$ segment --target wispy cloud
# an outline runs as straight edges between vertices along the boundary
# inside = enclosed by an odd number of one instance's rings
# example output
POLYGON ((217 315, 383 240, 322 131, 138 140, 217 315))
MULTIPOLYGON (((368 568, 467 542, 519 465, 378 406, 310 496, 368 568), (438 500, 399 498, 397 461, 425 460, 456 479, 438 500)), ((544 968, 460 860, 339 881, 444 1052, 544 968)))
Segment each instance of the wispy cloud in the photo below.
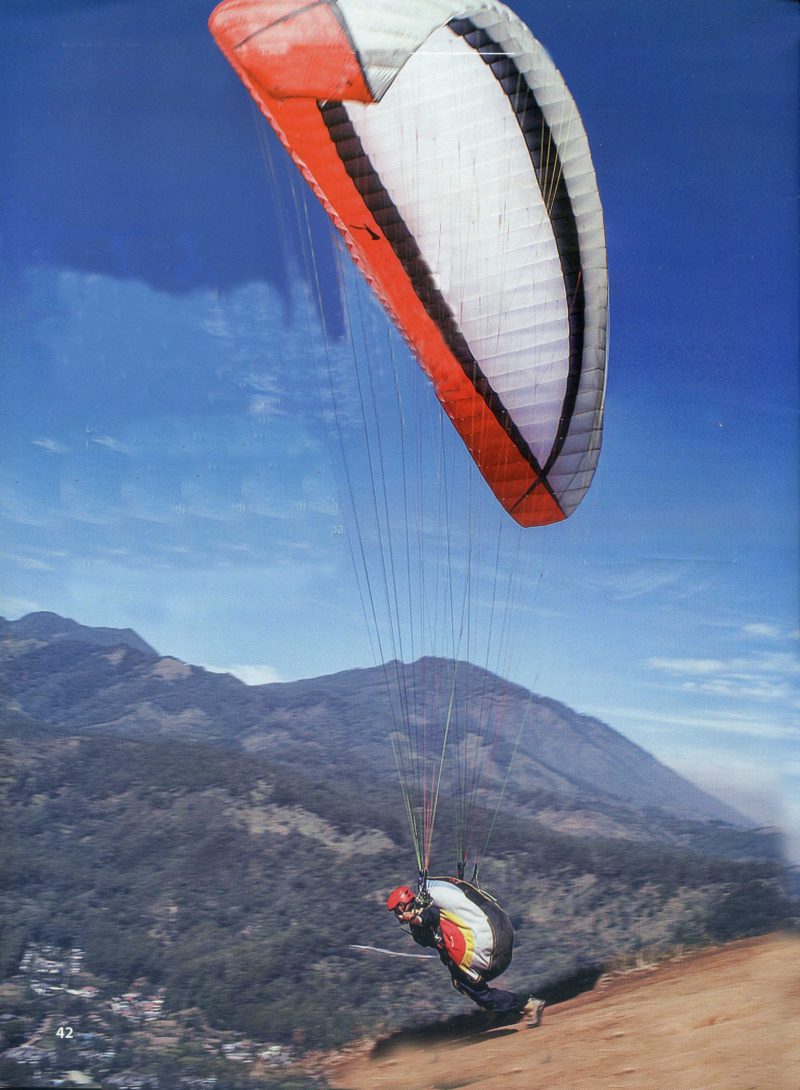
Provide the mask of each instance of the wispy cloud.
POLYGON ((224 673, 233 675, 247 685, 252 686, 276 683, 284 680, 274 667, 264 664, 236 664, 228 666, 220 666, 204 665, 204 669, 213 673, 224 673))
POLYGON ((628 601, 667 591, 671 592, 674 598, 692 598, 706 590, 716 577, 717 565, 712 566, 700 561, 656 557, 612 565, 597 565, 588 573, 582 573, 582 580, 585 584, 602 591, 610 598, 617 601, 628 601))
POLYGON ((92 436, 89 441, 95 444, 115 452, 125 454, 131 454, 130 448, 118 440, 110 436, 92 436))
POLYGON ((725 668, 723 660, 710 659, 672 658, 652 657, 645 664, 652 669, 660 670, 679 675, 683 674, 696 675, 715 675, 725 668))
POLYGON ((47 438, 39 438, 32 440, 33 444, 52 454, 61 455, 70 453, 70 448, 55 440, 47 438))
POLYGON ((259 393, 251 397, 248 406, 248 412, 251 416, 263 419, 283 415, 280 405, 280 400, 277 394, 269 394, 259 393))
POLYGON ((743 634, 749 637, 761 638, 769 640, 778 640, 783 638, 783 633, 776 625, 767 623, 751 623, 743 626, 742 630, 743 634))
POLYGON ((0 552, 0 560, 7 564, 13 564, 24 570, 33 571, 56 571, 60 563, 69 558, 69 551, 62 549, 53 549, 30 546, 30 551, 24 554, 10 551, 0 552))
POLYGON ((617 707, 605 707, 598 713, 609 722, 624 720, 637 724, 654 724, 673 730, 677 728, 687 728, 693 731, 708 731, 718 734, 735 735, 757 739, 800 740, 800 728, 792 722, 778 716, 768 718, 740 713, 726 713, 720 712, 684 714, 658 713, 648 709, 617 707))
POLYGON ((4 558, 7 562, 12 563, 25 570, 32 571, 51 571, 55 570, 53 566, 43 561, 31 556, 19 556, 4 554, 4 558))
POLYGON ((710 695, 772 701, 799 700, 800 696, 796 681, 800 674, 800 658, 791 653, 773 652, 755 652, 751 655, 726 658, 651 657, 643 664, 650 670, 665 673, 678 680, 682 691, 702 693, 710 695))

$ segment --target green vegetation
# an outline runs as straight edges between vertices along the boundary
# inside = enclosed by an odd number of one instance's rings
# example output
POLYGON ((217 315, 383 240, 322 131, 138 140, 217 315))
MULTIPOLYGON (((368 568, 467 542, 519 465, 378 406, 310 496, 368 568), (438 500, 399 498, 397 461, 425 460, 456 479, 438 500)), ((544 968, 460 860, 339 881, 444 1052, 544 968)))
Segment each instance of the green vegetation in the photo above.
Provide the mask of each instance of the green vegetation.
MULTIPOLYGON (((222 747, 168 739, 148 741, 99 735, 63 735, 15 717, 5 721, 4 843, 0 961, 5 979, 16 972, 23 949, 32 941, 85 950, 85 966, 104 987, 124 992, 135 980, 165 989, 165 1011, 196 1010, 203 1024, 269 1041, 309 1048, 333 1045, 408 1017, 408 1005, 398 1006, 398 982, 415 990, 417 1019, 463 1008, 436 963, 386 959, 351 949, 351 944, 410 948, 383 907, 384 892, 399 880, 412 878, 400 793, 354 767, 345 784, 222 747)), ((651 842, 569 836, 527 819, 500 821, 493 840, 501 850, 483 864, 482 878, 510 910, 517 930, 517 948, 508 983, 523 989, 562 977, 623 951, 661 943, 713 941, 775 929, 792 914, 774 861, 734 860, 651 842)), ((437 858, 449 858, 445 842, 437 858)))

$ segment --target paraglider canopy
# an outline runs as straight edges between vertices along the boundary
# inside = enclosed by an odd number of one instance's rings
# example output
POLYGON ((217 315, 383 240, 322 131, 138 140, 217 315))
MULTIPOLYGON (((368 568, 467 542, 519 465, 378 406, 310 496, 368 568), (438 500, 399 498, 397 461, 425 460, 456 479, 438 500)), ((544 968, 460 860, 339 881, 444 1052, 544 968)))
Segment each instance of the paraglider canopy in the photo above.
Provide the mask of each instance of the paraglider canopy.
POLYGON ((558 522, 574 511, 591 483, 600 448, 605 375, 607 280, 602 212, 585 132, 571 96, 544 48, 502 3, 437 0, 399 5, 393 0, 326 0, 310 5, 298 0, 224 0, 210 18, 212 33, 328 211, 356 261, 432 380, 437 396, 500 503, 524 527, 558 522))

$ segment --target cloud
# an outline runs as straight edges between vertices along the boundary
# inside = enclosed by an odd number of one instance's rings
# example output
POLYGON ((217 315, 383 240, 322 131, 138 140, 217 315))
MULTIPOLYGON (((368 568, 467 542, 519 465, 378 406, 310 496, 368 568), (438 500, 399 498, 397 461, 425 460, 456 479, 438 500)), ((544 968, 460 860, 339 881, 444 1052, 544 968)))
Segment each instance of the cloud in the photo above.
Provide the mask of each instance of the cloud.
POLYGON ((252 392, 278 398, 282 393, 286 384, 286 377, 261 368, 260 370, 249 369, 238 374, 238 383, 240 387, 245 388, 252 392))
POLYGON ((222 339, 233 340, 233 333, 230 322, 222 309, 218 305, 215 309, 208 311, 200 320, 199 324, 202 329, 214 336, 222 339))
POLYGON ((742 632, 747 636, 768 639, 782 639, 782 632, 773 624, 761 623, 752 623, 744 626, 742 632))
POLYGON ((210 672, 230 674, 250 686, 278 683, 284 680, 275 668, 266 664, 236 664, 228 666, 218 666, 206 665, 202 668, 210 672))
POLYGON ((629 601, 660 592, 671 591, 676 599, 691 598, 704 592, 716 577, 718 565, 709 565, 698 561, 656 557, 615 564, 597 565, 589 573, 581 573, 583 582, 592 588, 601 590, 615 601, 629 601))
POLYGON ((54 569, 50 564, 32 557, 11 557, 10 559, 23 569, 31 571, 53 571, 54 569))
POLYGON ((132 453, 126 445, 110 436, 93 436, 90 441, 95 444, 118 453, 128 454, 132 453))
POLYGON ((46 438, 39 438, 32 440, 33 444, 38 446, 49 453, 59 455, 70 453, 70 448, 54 440, 46 438))
POLYGON ((746 698, 764 701, 780 701, 792 699, 793 689, 789 683, 781 681, 772 682, 754 679, 748 683, 741 679, 715 679, 700 683, 685 683, 681 689, 686 692, 695 692, 708 695, 735 698, 746 698))
POLYGON ((68 552, 61 550, 52 550, 32 548, 32 552, 39 555, 22 554, 9 552, 0 553, 0 559, 7 564, 12 564, 26 571, 51 572, 57 570, 49 560, 61 561, 68 557, 68 552))
POLYGON ((647 723, 662 725, 668 729, 683 728, 749 737, 760 740, 768 739, 783 740, 800 740, 800 729, 792 722, 787 722, 775 717, 771 719, 738 713, 715 713, 683 715, 628 708, 607 708, 597 712, 607 720, 624 719, 638 724, 647 723))
POLYGON ((795 680, 800 674, 800 660, 795 654, 776 652, 756 652, 748 656, 737 656, 726 659, 651 657, 643 664, 650 670, 668 674, 681 682, 682 691, 737 698, 748 698, 764 701, 800 700, 795 680))
POLYGON ((707 659, 672 658, 654 657, 649 659, 645 663, 649 668, 668 672, 672 674, 709 675, 718 673, 726 667, 723 660, 707 659))
POLYGON ((283 415, 280 408, 280 398, 276 395, 259 394, 251 397, 248 407, 248 413, 252 416, 263 418, 271 418, 276 416, 283 415))

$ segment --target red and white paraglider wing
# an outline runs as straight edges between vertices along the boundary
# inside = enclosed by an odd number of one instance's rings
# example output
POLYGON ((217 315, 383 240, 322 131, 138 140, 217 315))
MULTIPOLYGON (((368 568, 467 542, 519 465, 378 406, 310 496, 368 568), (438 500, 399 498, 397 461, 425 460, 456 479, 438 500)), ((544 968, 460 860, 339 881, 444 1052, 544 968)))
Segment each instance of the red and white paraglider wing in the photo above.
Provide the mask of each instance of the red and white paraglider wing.
POLYGON ((499 501, 522 526, 557 522, 573 512, 592 481, 601 441, 607 326, 607 275, 602 211, 585 131, 569 91, 542 46, 508 9, 497 3, 456 4, 448 0, 330 0, 225 0, 211 16, 211 31, 343 235, 350 252, 430 377, 439 399, 499 501))

